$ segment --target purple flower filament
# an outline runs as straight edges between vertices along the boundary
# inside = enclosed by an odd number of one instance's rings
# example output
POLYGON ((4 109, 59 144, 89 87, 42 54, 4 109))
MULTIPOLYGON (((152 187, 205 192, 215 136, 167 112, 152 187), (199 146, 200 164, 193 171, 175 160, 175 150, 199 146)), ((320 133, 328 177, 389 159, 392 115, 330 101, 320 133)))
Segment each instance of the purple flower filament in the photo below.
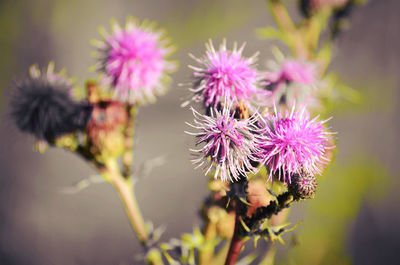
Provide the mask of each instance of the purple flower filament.
POLYGON ((103 33, 104 41, 96 43, 101 53, 100 57, 101 61, 100 69, 106 74, 115 90, 115 96, 122 101, 127 101, 132 104, 138 103, 142 104, 154 101, 156 95, 162 94, 166 89, 169 79, 166 74, 175 70, 176 66, 174 63, 166 60, 167 56, 173 51, 173 47, 168 46, 168 40, 163 39, 163 31, 154 31, 154 25, 146 22, 139 26, 134 19, 130 18, 127 22, 125 28, 121 28, 117 23, 113 23, 113 33, 110 35, 105 32, 103 33))
POLYGON ((257 70, 253 67, 257 59, 257 53, 248 59, 242 56, 244 44, 238 49, 235 42, 232 51, 227 50, 225 39, 220 46, 219 50, 215 50, 211 40, 206 46, 206 55, 201 58, 197 58, 192 55, 190 56, 202 66, 188 66, 194 70, 193 76, 197 79, 194 86, 191 90, 195 95, 193 99, 198 102, 202 101, 206 107, 215 107, 224 99, 237 103, 242 99, 247 105, 250 101, 259 99, 263 95, 268 95, 269 92, 258 88, 258 83, 261 77, 257 70))
POLYGON ((327 145, 331 134, 323 125, 327 120, 323 121, 317 121, 318 116, 310 120, 310 115, 304 108, 299 111, 295 111, 294 107, 289 115, 288 111, 283 115, 275 111, 275 115, 268 115, 265 119, 265 123, 262 134, 260 136, 262 143, 259 148, 261 149, 259 156, 265 165, 269 168, 270 172, 269 180, 274 175, 278 175, 279 180, 283 179, 284 182, 291 182, 291 175, 306 173, 313 176, 321 173, 321 166, 325 165, 328 161, 325 155, 327 149, 332 148, 327 145))
POLYGON ((242 176, 246 177, 248 173, 256 173, 256 168, 250 163, 258 159, 253 155, 258 151, 255 137, 253 131, 258 130, 255 125, 257 121, 257 113, 248 119, 238 120, 233 117, 235 113, 230 111, 231 105, 225 103, 222 111, 215 110, 211 112, 211 116, 203 115, 192 108, 194 119, 194 124, 187 124, 200 131, 195 133, 187 132, 188 134, 195 135, 197 139, 196 145, 203 145, 199 150, 191 150, 197 158, 191 161, 199 167, 204 166, 207 175, 213 167, 215 169, 214 178, 219 178, 224 181, 228 180, 232 181, 240 179, 242 176))

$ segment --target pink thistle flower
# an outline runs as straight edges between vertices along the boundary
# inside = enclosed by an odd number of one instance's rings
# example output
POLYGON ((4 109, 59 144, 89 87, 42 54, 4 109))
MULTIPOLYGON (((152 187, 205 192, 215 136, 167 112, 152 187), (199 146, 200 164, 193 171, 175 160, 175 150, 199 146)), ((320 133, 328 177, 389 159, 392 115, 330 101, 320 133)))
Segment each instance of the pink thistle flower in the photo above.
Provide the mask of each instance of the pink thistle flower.
POLYGON ((232 51, 226 49, 226 41, 224 40, 217 51, 210 40, 206 47, 206 56, 199 58, 189 55, 201 65, 200 67, 188 66, 195 71, 193 75, 197 80, 190 90, 196 95, 192 98, 196 101, 204 103, 205 107, 215 107, 225 98, 235 104, 242 100, 247 106, 251 100, 260 100, 262 96, 270 95, 270 92, 257 88, 258 83, 261 79, 261 76, 253 66, 257 59, 258 53, 249 58, 242 57, 242 54, 245 44, 238 48, 235 42, 232 51))
POLYGON ((310 63, 303 62, 303 61, 290 60, 283 63, 282 66, 281 70, 279 74, 279 79, 291 82, 295 82, 304 85, 311 85, 315 83, 317 74, 316 72, 315 65, 310 63))
POLYGON ((258 170, 250 163, 257 159, 253 154, 258 152, 257 145, 257 139, 254 134, 254 131, 259 130, 256 126, 258 114, 254 114, 247 119, 238 120, 234 118, 235 113, 230 113, 231 105, 225 103, 222 111, 214 109, 209 116, 201 114, 192 108, 194 119, 194 124, 186 124, 200 131, 195 133, 189 132, 185 132, 197 137, 196 145, 203 145, 199 150, 192 150, 197 158, 191 161, 198 167, 203 166, 207 169, 205 175, 207 175, 211 168, 215 168, 214 177, 215 179, 219 178, 223 181, 229 180, 232 181, 237 180, 249 173, 254 173, 258 170))
POLYGON ((265 76, 267 90, 271 91, 272 93, 269 104, 278 103, 284 103, 291 106, 295 101, 303 104, 310 105, 310 102, 313 101, 312 93, 319 81, 317 77, 318 76, 316 64, 299 60, 287 60, 279 65, 274 65, 275 70, 271 72, 267 72, 265 76))
POLYGON ((291 113, 286 112, 285 115, 278 113, 275 109, 275 115, 271 114, 266 117, 262 132, 259 136, 262 142, 259 148, 261 151, 258 155, 262 162, 269 168, 270 172, 269 180, 274 175, 278 174, 279 181, 283 177, 283 182, 290 183, 292 175, 296 174, 300 175, 304 173, 313 176, 317 174, 321 174, 321 168, 330 160, 325 156, 327 150, 334 148, 329 142, 331 134, 324 126, 325 121, 317 121, 318 116, 312 119, 307 111, 303 108, 299 111, 295 111, 293 106, 291 113))
POLYGON ((163 37, 163 31, 154 31, 154 24, 150 24, 146 21, 140 25, 132 18, 128 18, 125 28, 121 28, 117 22, 112 23, 113 34, 109 35, 104 29, 102 32, 103 38, 103 42, 93 42, 100 49, 100 64, 97 68, 106 74, 105 80, 111 83, 115 90, 115 96, 122 101, 127 101, 132 104, 142 104, 155 101, 155 95, 160 95, 164 93, 170 81, 168 74, 176 70, 177 66, 174 62, 167 61, 167 58, 173 50, 172 46, 168 46, 169 41, 163 37))

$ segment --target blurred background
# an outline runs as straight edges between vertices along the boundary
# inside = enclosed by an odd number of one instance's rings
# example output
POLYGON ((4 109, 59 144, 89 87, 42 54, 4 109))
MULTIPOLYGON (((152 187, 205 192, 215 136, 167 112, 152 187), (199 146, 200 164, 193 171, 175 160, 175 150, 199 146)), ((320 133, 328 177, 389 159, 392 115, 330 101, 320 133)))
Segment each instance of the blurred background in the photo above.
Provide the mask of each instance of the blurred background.
MULTIPOLYGON (((198 215, 199 207, 208 193, 206 186, 207 180, 200 170, 193 170, 188 149, 192 144, 192 138, 182 132, 187 128, 184 122, 192 119, 191 111, 179 107, 189 96, 187 89, 177 85, 190 81, 190 71, 186 66, 194 62, 187 56, 189 52, 197 56, 203 54, 205 42, 211 37, 216 45, 225 37, 229 43, 246 41, 246 57, 260 50, 259 67, 264 69, 267 60, 272 58, 271 48, 275 45, 287 51, 279 42, 259 39, 254 30, 274 23, 265 2, 261 0, 155 0, 151 1, 127 0, 1 0, 0 5, 0 87, 2 94, 0 100, 1 119, 0 124, 0 264, 55 264, 59 265, 82 264, 141 264, 135 259, 141 248, 134 236, 117 195, 108 183, 94 184, 74 194, 64 194, 63 190, 96 173, 90 166, 72 154, 59 149, 49 149, 43 156, 33 150, 34 140, 31 136, 19 133, 9 117, 7 107, 7 91, 14 77, 26 74, 29 66, 35 63, 45 67, 50 60, 55 60, 57 70, 65 67, 69 76, 74 76, 82 87, 85 79, 96 76, 87 70, 95 62, 91 55, 94 50, 89 43, 92 38, 100 38, 96 27, 103 25, 109 29, 109 18, 115 18, 123 24, 127 15, 156 21, 166 30, 178 49, 172 58, 180 61, 180 68, 173 76, 174 80, 167 95, 159 98, 156 104, 145 106, 139 110, 135 147, 135 167, 149 160, 163 155, 167 163, 154 169, 148 177, 140 179, 135 186, 137 196, 146 220, 150 220, 157 226, 164 225, 168 228, 161 241, 193 230, 194 225, 202 226, 198 215)), ((336 42, 333 62, 329 70, 336 71, 345 83, 359 91, 364 96, 360 104, 340 103, 332 110, 331 128, 338 132, 337 157, 322 179, 315 199, 309 202, 296 204, 289 220, 295 223, 304 220, 295 232, 298 242, 294 245, 289 234, 286 246, 279 246, 279 264, 398 264, 397 250, 400 245, 399 176, 400 142, 398 136, 400 128, 400 97, 399 93, 400 45, 400 2, 395 0, 376 0, 354 10, 351 19, 351 27, 340 35, 336 42)), ((300 18, 296 0, 286 1, 295 18, 300 18)))

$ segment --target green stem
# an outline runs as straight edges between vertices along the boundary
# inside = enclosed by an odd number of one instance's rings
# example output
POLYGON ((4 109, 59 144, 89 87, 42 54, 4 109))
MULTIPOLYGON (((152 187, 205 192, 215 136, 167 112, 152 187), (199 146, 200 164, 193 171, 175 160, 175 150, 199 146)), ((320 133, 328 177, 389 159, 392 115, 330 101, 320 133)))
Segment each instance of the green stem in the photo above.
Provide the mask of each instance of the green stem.
MULTIPOLYGON (((133 190, 131 178, 125 178, 121 173, 116 160, 109 160, 101 172, 105 178, 107 180, 114 186, 123 204, 126 213, 132 228, 134 231, 139 241, 145 246, 148 241, 149 237, 144 220, 141 213, 133 190)), ((157 251, 150 251, 146 258, 146 263, 153 265, 162 265, 164 264, 160 255, 157 251)))
MULTIPOLYGON (((70 151, 75 152, 88 162, 101 173, 104 178, 114 186, 119 195, 131 225, 139 241, 145 246, 148 241, 149 237, 143 218, 133 191, 131 173, 134 124, 134 118, 136 114, 136 107, 134 106, 127 107, 128 114, 127 128, 125 132, 125 151, 123 159, 124 171, 122 175, 116 159, 110 159, 103 164, 96 160, 87 145, 83 145, 73 144, 76 139, 75 135, 67 136, 71 138, 65 139, 54 144, 70 151)), ((146 258, 147 263, 154 265, 164 265, 160 254, 156 251, 150 251, 148 256, 146 258)))
POLYGON ((290 17, 290 16, 284 4, 279 0, 266 0, 274 20, 281 31, 286 34, 286 36, 290 39, 286 42, 289 47, 295 56, 303 58, 307 58, 308 52, 306 44, 301 33, 290 17))
POLYGON ((216 265, 218 265, 223 264, 226 259, 229 250, 230 244, 230 243, 228 240, 221 250, 219 250, 217 254, 215 255, 211 264, 216 265))
POLYGON ((280 0, 267 0, 267 4, 268 4, 274 19, 278 26, 282 31, 288 32, 292 32, 296 30, 295 24, 294 24, 289 15, 288 12, 283 4, 280 0))
POLYGON ((214 245, 210 243, 212 242, 213 242, 216 236, 216 225, 210 221, 209 220, 205 228, 204 235, 205 241, 211 244, 209 244, 203 248, 199 251, 199 260, 198 265, 208 265, 212 263, 213 256, 214 254, 214 245))
MULTIPOLYGON (((148 241, 149 237, 144 220, 141 213, 133 190, 131 178, 126 178, 121 174, 118 166, 116 160, 111 160, 106 163, 107 174, 105 174, 106 178, 115 188, 119 195, 131 225, 139 241, 145 246, 148 241)), ((160 253, 157 251, 150 251, 146 258, 146 263, 153 265, 164 265, 160 253)))
POLYGON ((108 175, 107 177, 110 183, 114 186, 117 191, 124 206, 127 215, 133 229, 139 241, 143 244, 147 243, 148 237, 148 233, 141 213, 139 209, 138 204, 133 191, 131 178, 127 179, 123 177, 120 173, 118 166, 115 160, 111 160, 106 163, 106 167, 108 171, 108 175))

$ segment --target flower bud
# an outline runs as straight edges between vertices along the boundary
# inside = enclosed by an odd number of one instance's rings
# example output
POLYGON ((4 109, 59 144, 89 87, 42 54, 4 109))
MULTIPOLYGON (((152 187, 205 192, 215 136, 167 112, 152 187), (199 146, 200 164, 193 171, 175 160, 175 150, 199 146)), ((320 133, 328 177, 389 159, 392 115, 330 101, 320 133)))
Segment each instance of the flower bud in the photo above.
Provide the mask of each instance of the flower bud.
POLYGON ((315 177, 312 175, 304 173, 300 174, 296 174, 292 176, 291 181, 288 185, 288 189, 297 200, 304 199, 309 199, 313 198, 316 191, 317 186, 317 182, 315 177))
POLYGON ((91 145, 91 151, 98 159, 103 160, 110 157, 118 157, 123 152, 124 146, 124 142, 123 127, 127 119, 127 114, 124 105, 118 102, 108 101, 102 101, 97 104, 95 104, 93 110, 90 121, 87 123, 86 132, 91 145))
POLYGON ((217 235, 225 239, 232 239, 235 223, 235 213, 236 212, 232 211, 227 212, 226 209, 221 208, 217 206, 213 206, 208 209, 207 215, 211 223, 215 225, 217 235))

